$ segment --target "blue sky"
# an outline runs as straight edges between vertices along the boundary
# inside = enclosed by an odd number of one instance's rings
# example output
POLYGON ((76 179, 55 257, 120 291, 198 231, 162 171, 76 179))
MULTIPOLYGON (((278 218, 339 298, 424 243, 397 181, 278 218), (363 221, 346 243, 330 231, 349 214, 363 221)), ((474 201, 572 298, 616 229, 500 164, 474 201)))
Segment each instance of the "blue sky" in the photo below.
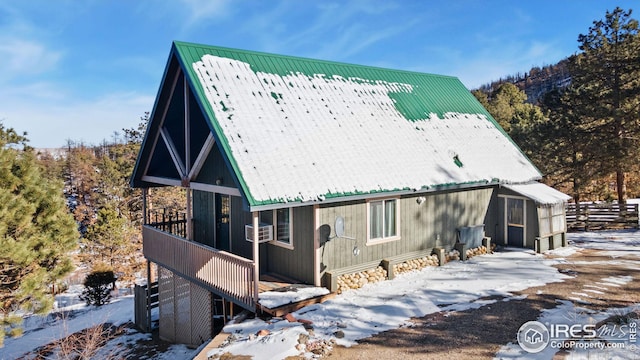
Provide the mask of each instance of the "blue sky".
POLYGON ((619 6, 624 9, 637 8, 640 1, 574 0, 457 0, 447 1, 425 0, 356 0, 352 1, 276 0, 177 0, 173 1, 89 0, 0 0, 0 118, 4 126, 27 132, 32 147, 61 147, 69 140, 94 144, 111 139, 124 128, 135 128, 145 111, 151 112, 173 39, 243 49, 456 76, 470 89, 506 75, 528 71, 531 67, 552 64, 578 51, 577 36, 587 32, 593 21, 604 18, 605 12, 619 6))

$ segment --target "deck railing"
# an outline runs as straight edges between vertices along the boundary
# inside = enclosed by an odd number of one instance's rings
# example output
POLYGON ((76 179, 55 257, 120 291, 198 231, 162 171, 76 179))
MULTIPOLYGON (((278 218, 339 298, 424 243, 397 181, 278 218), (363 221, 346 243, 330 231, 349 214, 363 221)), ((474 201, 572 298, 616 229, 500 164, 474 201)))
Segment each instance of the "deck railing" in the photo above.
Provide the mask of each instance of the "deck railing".
POLYGON ((255 311, 255 307, 258 300, 258 295, 255 291, 254 264, 251 260, 206 246, 160 230, 146 224, 143 228, 143 253, 147 259, 171 270, 180 276, 195 282, 207 289, 251 311, 255 311))
POLYGON ((146 219, 145 223, 157 229, 186 238, 187 228, 187 224, 186 213, 177 211, 167 211, 167 209, 160 210, 156 210, 148 211, 146 215, 146 219))

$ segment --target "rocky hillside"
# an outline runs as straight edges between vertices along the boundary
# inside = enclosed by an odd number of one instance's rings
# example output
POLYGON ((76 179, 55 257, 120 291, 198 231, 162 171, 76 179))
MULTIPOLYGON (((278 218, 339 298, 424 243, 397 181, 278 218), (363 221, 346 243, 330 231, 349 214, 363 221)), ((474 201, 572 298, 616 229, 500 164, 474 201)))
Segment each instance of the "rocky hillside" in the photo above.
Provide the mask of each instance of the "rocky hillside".
POLYGON ((527 72, 510 75, 482 86, 478 89, 490 95, 501 83, 509 82, 514 84, 526 93, 527 97, 527 102, 534 104, 538 103, 539 99, 546 93, 555 88, 561 88, 566 86, 572 81, 566 65, 569 59, 564 59, 556 64, 550 65, 546 65, 542 67, 534 67, 527 72))

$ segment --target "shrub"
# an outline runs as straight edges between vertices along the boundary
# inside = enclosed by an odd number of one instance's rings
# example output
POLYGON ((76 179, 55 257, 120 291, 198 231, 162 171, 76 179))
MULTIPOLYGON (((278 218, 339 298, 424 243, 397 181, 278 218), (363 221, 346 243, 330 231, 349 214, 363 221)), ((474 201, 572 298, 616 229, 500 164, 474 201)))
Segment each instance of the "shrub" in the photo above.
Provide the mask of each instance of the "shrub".
POLYGON ((105 269, 95 269, 86 276, 84 283, 85 288, 80 296, 81 300, 85 301, 87 305, 101 306, 109 302, 111 298, 111 291, 116 279, 113 270, 105 269))

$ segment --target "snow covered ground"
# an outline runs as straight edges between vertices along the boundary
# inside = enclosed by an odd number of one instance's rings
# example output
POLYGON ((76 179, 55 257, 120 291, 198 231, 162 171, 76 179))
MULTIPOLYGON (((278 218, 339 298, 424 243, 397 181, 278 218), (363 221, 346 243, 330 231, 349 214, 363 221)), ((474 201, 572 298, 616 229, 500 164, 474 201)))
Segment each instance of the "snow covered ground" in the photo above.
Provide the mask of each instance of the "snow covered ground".
MULTIPOLYGON (((502 300, 479 300, 492 295, 504 297, 504 301, 517 298, 511 293, 531 287, 562 281, 569 276, 560 273, 552 265, 572 261, 566 258, 583 249, 599 249, 614 262, 624 262, 631 272, 640 270, 640 231, 625 231, 569 234, 570 246, 550 252, 551 259, 528 250, 508 248, 501 252, 475 257, 465 262, 452 262, 443 267, 429 267, 419 271, 400 274, 395 280, 369 284, 360 289, 346 292, 324 303, 306 307, 291 315, 312 323, 313 331, 308 330, 303 322, 290 322, 284 319, 261 320, 251 319, 238 324, 228 324, 223 331, 231 334, 230 341, 225 347, 209 351, 210 355, 228 353, 252 356, 256 359, 281 359, 291 355, 305 354, 305 349, 297 343, 300 336, 308 338, 307 347, 333 340, 338 344, 352 347, 358 340, 383 331, 408 325, 410 319, 441 311, 454 311, 481 307, 488 303, 502 300), (257 336, 257 331, 267 329, 269 335, 257 336), (628 256, 638 257, 638 261, 629 261, 628 256), (627 256, 627 260, 618 258, 627 256)), ((126 295, 101 308, 86 307, 82 304, 69 305, 65 310, 72 310, 66 318, 52 315, 45 317, 30 317, 25 320, 25 334, 20 338, 6 339, 4 348, 0 348, 0 359, 13 359, 40 346, 79 330, 104 322, 123 324, 133 319, 133 298, 126 295)), ((543 311, 538 322, 556 323, 571 318, 577 323, 588 324, 636 308, 614 309, 597 313, 579 307, 579 301, 559 301, 556 308, 543 311)), ((516 344, 506 344, 495 357, 510 359, 521 358, 550 359, 557 349, 548 348, 537 354, 526 353, 516 344)), ((143 339, 150 339, 150 335, 130 332, 109 342, 102 353, 122 353, 127 346, 143 339)), ((570 351, 570 358, 640 357, 640 353, 630 353, 626 350, 606 349, 601 352, 570 351)), ((191 359, 199 350, 175 344, 155 359, 191 359)), ((599 291, 598 286, 613 286, 627 283, 631 278, 620 277, 602 280, 602 285, 595 284, 592 291, 599 291)))
MULTIPOLYGON (((88 307, 77 298, 81 291, 81 287, 73 287, 69 292, 56 297, 56 303, 68 306, 60 307, 46 316, 30 316, 24 319, 23 327, 24 333, 22 337, 5 339, 5 346, 0 349, 0 360, 16 359, 33 350, 74 333, 103 323, 110 323, 116 325, 122 325, 134 319, 134 300, 132 295, 115 298, 110 304, 99 307, 88 307)), ((145 339, 151 340, 151 335, 129 330, 127 334, 111 341, 94 358, 105 358, 109 354, 126 355, 126 345, 145 339)), ((191 359, 197 353, 183 345, 174 345, 166 352, 155 359, 191 359)))

